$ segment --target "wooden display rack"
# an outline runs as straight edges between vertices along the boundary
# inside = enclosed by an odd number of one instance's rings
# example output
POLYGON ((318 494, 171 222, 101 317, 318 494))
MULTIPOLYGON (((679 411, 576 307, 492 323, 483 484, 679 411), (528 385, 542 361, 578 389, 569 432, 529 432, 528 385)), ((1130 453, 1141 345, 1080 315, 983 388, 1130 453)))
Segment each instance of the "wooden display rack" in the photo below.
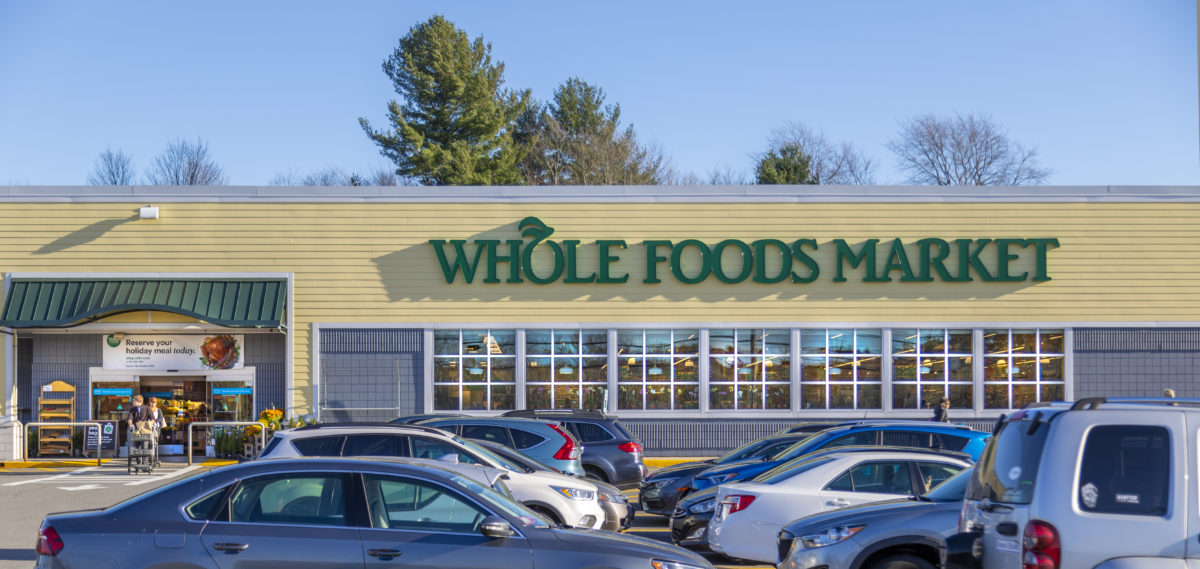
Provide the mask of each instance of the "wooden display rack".
MULTIPOLYGON (((63 422, 68 423, 74 421, 75 412, 76 388, 63 381, 55 381, 43 388, 42 394, 39 398, 38 417, 38 422, 63 422)), ((71 455, 73 451, 73 427, 68 426, 60 427, 44 427, 38 427, 38 455, 48 454, 71 455)))

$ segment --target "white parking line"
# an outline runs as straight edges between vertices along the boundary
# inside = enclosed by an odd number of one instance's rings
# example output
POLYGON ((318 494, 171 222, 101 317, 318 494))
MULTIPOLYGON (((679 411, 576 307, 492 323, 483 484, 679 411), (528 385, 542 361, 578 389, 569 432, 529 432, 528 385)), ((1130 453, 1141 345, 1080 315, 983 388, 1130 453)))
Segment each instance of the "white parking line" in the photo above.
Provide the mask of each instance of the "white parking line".
POLYGON ((16 482, 5 483, 4 486, 15 486, 33 483, 60 481, 65 478, 78 474, 96 470, 101 467, 95 466, 85 467, 72 472, 46 477, 20 481, 16 482))

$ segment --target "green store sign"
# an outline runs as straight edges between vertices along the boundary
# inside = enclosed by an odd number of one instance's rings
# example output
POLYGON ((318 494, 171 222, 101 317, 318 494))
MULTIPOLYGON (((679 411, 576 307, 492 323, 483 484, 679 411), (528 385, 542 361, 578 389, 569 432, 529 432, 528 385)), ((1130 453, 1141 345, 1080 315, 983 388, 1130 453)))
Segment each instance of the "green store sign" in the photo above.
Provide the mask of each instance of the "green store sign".
POLYGON ((748 242, 730 238, 711 244, 693 238, 679 241, 649 240, 632 245, 623 240, 598 240, 586 247, 594 248, 594 261, 580 265, 581 240, 548 240, 555 230, 535 217, 527 217, 519 223, 521 239, 429 240, 446 282, 474 283, 478 277, 485 284, 530 282, 535 284, 576 283, 618 284, 629 282, 628 264, 639 263, 644 267, 643 284, 658 284, 668 277, 685 284, 697 284, 713 279, 730 285, 750 281, 763 284, 786 282, 798 284, 811 283, 832 272, 831 282, 859 281, 864 282, 1042 282, 1051 280, 1047 272, 1047 251, 1060 246, 1056 238, 945 239, 927 238, 907 243, 898 238, 890 240, 870 239, 854 244, 838 238, 823 246, 814 239, 764 239, 748 242), (534 255, 545 261, 535 270, 534 255), (629 259, 640 253, 638 262, 629 259))

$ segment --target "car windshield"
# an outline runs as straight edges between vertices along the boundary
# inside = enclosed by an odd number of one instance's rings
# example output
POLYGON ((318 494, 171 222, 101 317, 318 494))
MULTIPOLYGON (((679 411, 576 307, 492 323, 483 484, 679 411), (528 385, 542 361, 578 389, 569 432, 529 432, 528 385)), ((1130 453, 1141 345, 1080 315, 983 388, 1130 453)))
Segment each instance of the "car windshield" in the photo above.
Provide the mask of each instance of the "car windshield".
POLYGON ((751 479, 750 482, 766 484, 774 484, 815 468, 829 462, 834 459, 828 457, 812 459, 802 457, 786 462, 751 479))
POLYGON ((820 432, 790 446, 769 458, 772 461, 791 460, 801 456, 821 447, 826 442, 830 440, 834 435, 827 432, 820 432))
POLYGON ((759 451, 768 445, 777 444, 780 440, 767 438, 768 439, 761 439, 749 442, 737 448, 716 460, 714 464, 724 464, 753 457, 755 453, 759 451))
POLYGON ((483 447, 469 440, 455 437, 454 440, 473 451, 502 468, 516 472, 526 472, 524 467, 483 447))
POLYGON ((496 509, 502 511, 519 520, 527 527, 550 527, 540 517, 520 504, 501 495, 492 489, 482 485, 471 479, 455 474, 447 474, 451 479, 464 486, 477 497, 496 509))
POLYGON ((968 468, 956 474, 938 485, 924 495, 923 498, 933 502, 958 502, 962 501, 971 476, 973 475, 974 468, 968 468))

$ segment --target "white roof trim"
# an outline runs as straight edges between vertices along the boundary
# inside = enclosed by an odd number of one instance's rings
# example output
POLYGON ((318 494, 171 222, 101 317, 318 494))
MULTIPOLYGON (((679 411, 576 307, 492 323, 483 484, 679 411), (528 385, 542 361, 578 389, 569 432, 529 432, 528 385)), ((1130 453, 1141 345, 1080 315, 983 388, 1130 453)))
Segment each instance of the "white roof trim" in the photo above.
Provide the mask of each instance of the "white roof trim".
POLYGON ((348 187, 188 186, 0 186, 0 203, 129 203, 141 206, 148 203, 257 202, 340 203, 387 202, 432 203, 723 203, 735 202, 790 203, 887 202, 891 203, 1039 202, 1200 202, 1200 186, 1027 186, 1005 187, 876 186, 759 185, 695 186, 553 186, 348 187))

